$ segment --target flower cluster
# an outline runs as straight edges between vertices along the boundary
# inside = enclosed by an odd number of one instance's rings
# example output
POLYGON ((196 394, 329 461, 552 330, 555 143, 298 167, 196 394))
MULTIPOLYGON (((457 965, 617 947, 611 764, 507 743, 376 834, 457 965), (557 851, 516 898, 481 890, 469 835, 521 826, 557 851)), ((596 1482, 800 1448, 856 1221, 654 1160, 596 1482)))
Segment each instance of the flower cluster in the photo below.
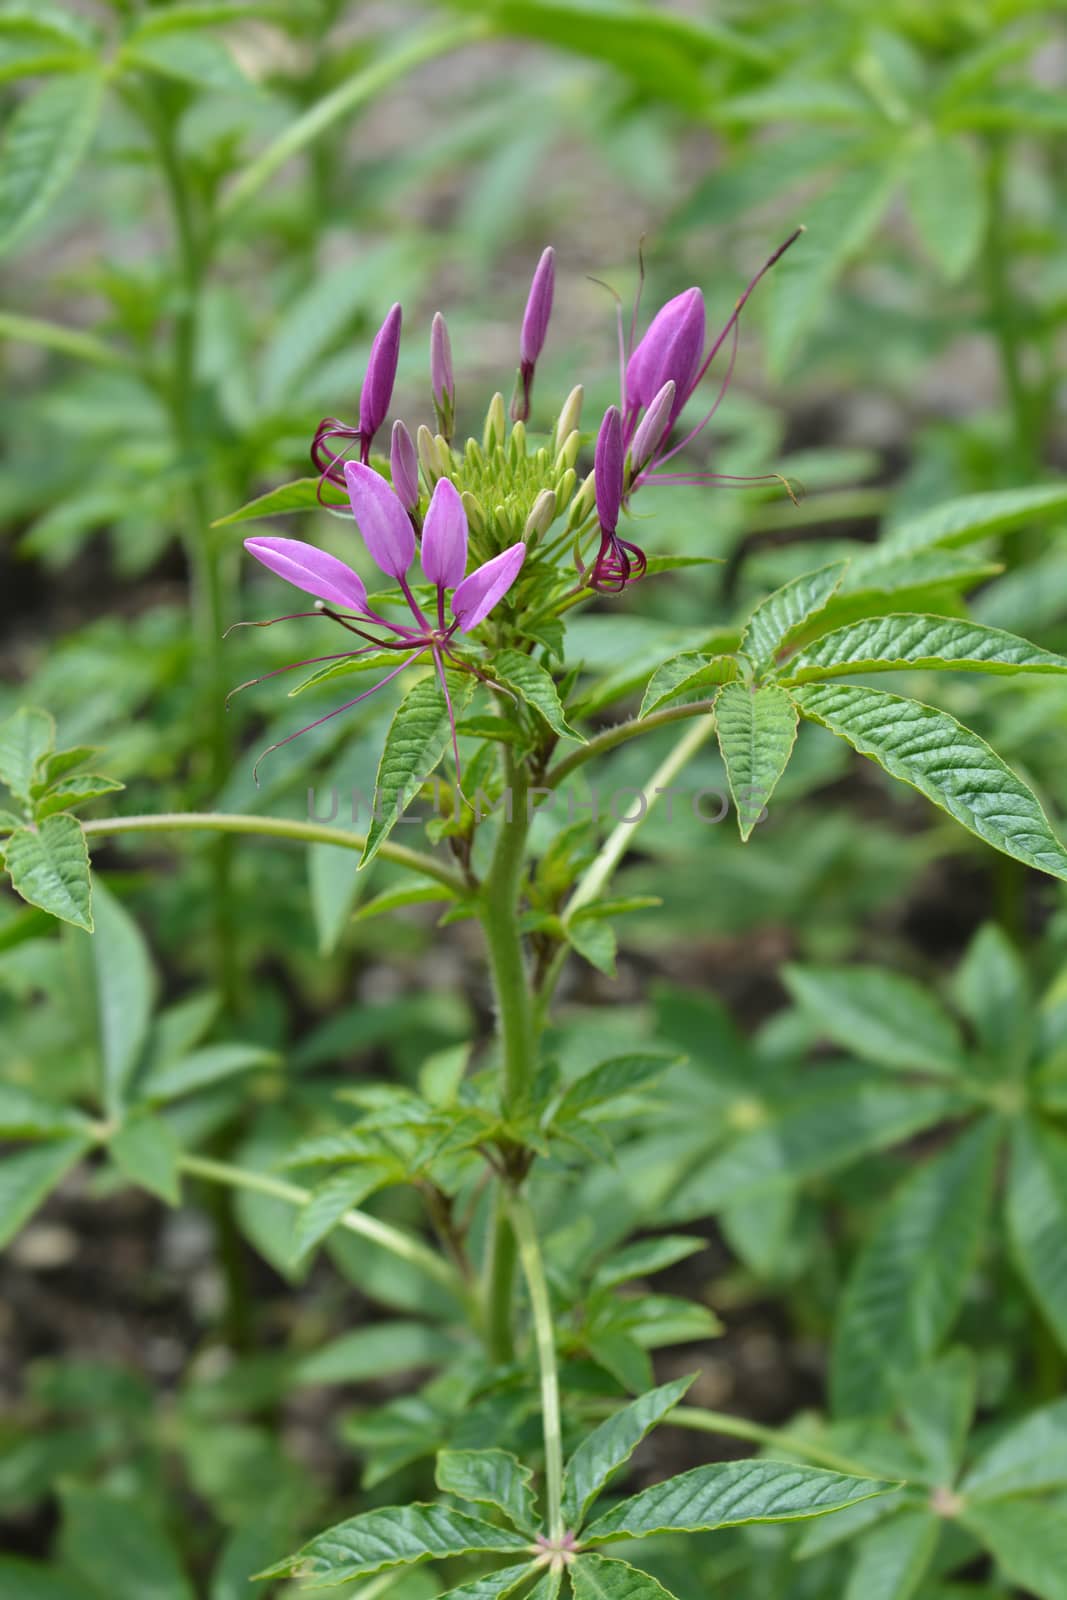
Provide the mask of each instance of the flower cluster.
MULTIPOLYGON (((259 536, 244 541, 249 552, 271 571, 317 599, 316 611, 297 616, 324 615, 365 642, 357 649, 298 662, 278 671, 396 651, 403 659, 373 687, 308 726, 312 728, 361 702, 427 653, 434 663, 457 742, 444 664, 485 677, 473 658, 457 649, 457 635, 470 636, 508 594, 524 568, 553 588, 560 611, 585 592, 616 593, 645 574, 648 562, 641 549, 618 532, 633 492, 649 483, 725 481, 717 474, 666 473, 660 470, 701 432, 714 414, 732 377, 740 312, 758 281, 799 235, 799 229, 766 262, 739 298, 725 326, 705 352, 705 309, 702 291, 692 287, 663 305, 635 345, 636 303, 628 341, 619 318, 620 399, 606 410, 597 432, 593 471, 579 488, 576 471, 582 389, 574 389, 560 412, 550 446, 529 452, 526 434, 536 367, 545 345, 554 298, 555 254, 547 247, 535 270, 521 326, 510 434, 501 396, 490 405, 481 444, 470 439, 461 453, 452 447, 457 395, 448 330, 440 312, 432 319, 429 377, 438 432, 420 426, 416 440, 400 419, 392 424, 387 461, 371 456, 390 409, 400 350, 402 308, 394 304, 373 340, 354 427, 332 417, 321 422, 310 445, 323 505, 352 516, 373 563, 397 585, 410 617, 401 624, 371 606, 363 580, 344 562, 299 540, 259 536), (706 415, 672 446, 671 433, 721 348, 732 337, 730 356, 716 396, 706 415), (579 584, 559 595, 558 556, 573 544, 579 584), (420 601, 410 579, 417 552, 431 597, 420 601), (563 534, 548 538, 554 522, 567 511, 563 534), (467 574, 468 546, 473 546, 477 565, 467 574), (589 539, 600 540, 591 559, 583 552, 589 539), (358 443, 359 461, 347 459, 358 443)), ((540 621, 553 614, 551 605, 536 612, 540 621)))

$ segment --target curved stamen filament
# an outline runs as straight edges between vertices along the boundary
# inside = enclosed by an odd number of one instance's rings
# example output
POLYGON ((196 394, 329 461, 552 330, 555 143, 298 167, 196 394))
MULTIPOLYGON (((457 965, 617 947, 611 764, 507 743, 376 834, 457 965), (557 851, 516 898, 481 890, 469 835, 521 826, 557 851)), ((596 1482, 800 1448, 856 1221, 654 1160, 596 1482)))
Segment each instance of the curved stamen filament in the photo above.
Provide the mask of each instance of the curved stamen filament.
POLYGON ((253 768, 253 777, 255 784, 259 788, 258 771, 260 766, 268 755, 292 742, 303 735, 355 706, 371 696, 398 676, 422 651, 420 650, 413 653, 370 689, 267 748, 258 757, 253 768))
POLYGON ((242 691, 285 673, 310 665, 358 658, 373 652, 374 646, 367 646, 359 650, 321 656, 291 663, 268 672, 256 678, 240 684, 230 690, 225 699, 225 705, 227 709, 232 698, 242 691))

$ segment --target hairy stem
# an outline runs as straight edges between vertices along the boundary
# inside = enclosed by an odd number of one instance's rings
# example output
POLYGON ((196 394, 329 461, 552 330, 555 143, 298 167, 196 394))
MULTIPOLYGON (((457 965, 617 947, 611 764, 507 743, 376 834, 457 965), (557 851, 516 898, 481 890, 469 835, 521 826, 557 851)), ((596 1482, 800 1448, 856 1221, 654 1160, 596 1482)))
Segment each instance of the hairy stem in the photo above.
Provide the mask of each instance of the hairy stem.
MULTIPOLYGON (((304 843, 321 843, 361 852, 367 842, 364 834, 322 824, 269 816, 215 812, 149 814, 90 820, 82 824, 86 836, 140 832, 214 832, 290 839, 304 843)), ((459 897, 467 891, 462 878, 447 866, 430 856, 387 840, 378 848, 381 856, 442 884, 459 897)))
POLYGON ((563 1465, 561 1411, 554 1328, 549 1292, 534 1218, 527 1199, 513 1190, 508 1197, 508 1209, 529 1294, 540 1377, 542 1420, 545 1456, 547 1522, 549 1539, 558 1539, 563 1535, 562 1498, 563 1465))
MULTIPOLYGON (((462 1301, 467 1297, 461 1277, 452 1265, 417 1238, 394 1226, 352 1207, 342 1215, 338 1225, 376 1244, 421 1270, 462 1301)), ((234 1188, 257 1192, 294 1205, 304 1205, 311 1197, 311 1191, 267 1174, 213 1159, 189 1154, 179 1157, 179 1168, 191 1176, 234 1188)))

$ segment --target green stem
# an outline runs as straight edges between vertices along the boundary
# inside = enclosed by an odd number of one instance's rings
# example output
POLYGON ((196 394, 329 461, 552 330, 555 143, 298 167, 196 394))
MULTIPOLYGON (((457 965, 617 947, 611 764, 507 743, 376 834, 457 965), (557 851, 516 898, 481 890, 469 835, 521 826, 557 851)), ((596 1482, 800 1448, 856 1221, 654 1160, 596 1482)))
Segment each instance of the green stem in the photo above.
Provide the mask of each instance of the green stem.
POLYGON ((633 738, 680 721, 707 716, 713 709, 714 702, 711 698, 690 704, 669 707, 651 713, 643 718, 633 718, 603 730, 550 769, 541 781, 544 788, 553 789, 588 761, 617 747, 633 738))
MULTIPOLYGON (((466 1289, 458 1272, 445 1260, 418 1239, 390 1224, 352 1207, 339 1218, 339 1225, 376 1244, 421 1270, 460 1300, 466 1301, 466 1289)), ((189 1154, 179 1157, 179 1168, 191 1176, 232 1187, 262 1194, 295 1205, 304 1205, 311 1197, 311 1191, 272 1176, 213 1159, 189 1154)))
POLYGON ((505 812, 490 868, 483 887, 481 916, 495 992, 503 1056, 503 1099, 506 1111, 520 1107, 526 1097, 533 1072, 535 1051, 532 1033, 530 993, 523 943, 518 924, 518 904, 529 824, 527 779, 524 768, 508 747, 505 754, 505 812))
POLYGON ((485 1276, 485 1316, 486 1342, 490 1359, 504 1365, 512 1360, 514 1353, 512 1321, 516 1252, 515 1237, 502 1196, 497 1192, 485 1276))
POLYGON ((543 1434, 545 1455, 547 1520, 549 1539, 557 1540, 563 1535, 562 1496, 563 1465, 561 1411, 555 1340, 550 1297, 534 1218, 527 1199, 515 1190, 508 1195, 508 1207, 530 1300, 540 1377, 543 1434))
MULTIPOLYGON (((90 820, 82 824, 85 835, 104 835, 137 832, 212 832, 292 839, 304 843, 321 843, 361 852, 366 844, 366 835, 322 824, 251 814, 190 812, 149 814, 90 820)), ((441 883, 458 897, 465 895, 466 887, 459 875, 430 856, 387 840, 378 850, 382 857, 441 883)))
POLYGON ((268 184, 277 171, 334 125, 423 63, 489 36, 494 31, 488 18, 474 18, 429 32, 406 47, 359 71, 304 112, 248 166, 226 195, 219 210, 220 220, 228 221, 257 193, 268 184))

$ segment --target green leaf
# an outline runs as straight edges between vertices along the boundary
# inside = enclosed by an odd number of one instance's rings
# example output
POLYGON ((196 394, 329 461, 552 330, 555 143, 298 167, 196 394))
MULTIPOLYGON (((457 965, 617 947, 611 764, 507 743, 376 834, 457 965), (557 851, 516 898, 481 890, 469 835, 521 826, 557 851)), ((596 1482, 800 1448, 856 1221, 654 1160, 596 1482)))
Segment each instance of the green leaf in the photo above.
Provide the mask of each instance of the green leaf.
POLYGON ((969 1108, 969 1102, 936 1086, 862 1081, 849 1074, 836 1081, 836 1073, 813 1090, 800 1093, 772 1119, 741 1135, 683 1179, 662 1205, 660 1221, 676 1221, 702 1216, 753 1196, 765 1194, 843 1168, 868 1152, 886 1148, 969 1108))
POLYGON ((962 1481, 959 1491, 969 1503, 991 1501, 1022 1494, 1030 1494, 1067 1486, 1067 1399, 1062 1399, 1031 1412, 1017 1424, 1000 1434, 993 1444, 980 1454, 962 1481))
POLYGON ((794 1000, 818 1027, 820 1035, 863 1059, 894 1070, 954 1076, 963 1070, 965 1063, 964 1045, 957 1025, 927 988, 902 974, 871 966, 819 967, 788 964, 781 977, 794 1000))
POLYGON ((398 665, 395 654, 382 650, 363 657, 350 657, 318 667, 308 676, 288 691, 288 698, 294 698, 309 690, 345 677, 379 672, 383 674, 398 665))
POLYGON ((960 1520, 992 1554, 1010 1581, 1028 1595, 1045 1600, 1067 1600, 1067 1508, 1062 1501, 1057 1504, 1021 1499, 965 1507, 960 1520))
POLYGON ((851 260, 861 252, 884 215, 898 180, 899 172, 895 162, 880 169, 863 162, 839 174, 827 190, 806 209, 807 231, 775 268, 768 287, 770 303, 767 338, 770 363, 779 377, 786 371, 805 336, 823 316, 836 283, 851 260))
POLYGON ((630 1458, 639 1444, 670 1412, 682 1399, 694 1380, 689 1376, 658 1387, 639 1397, 599 1425, 584 1439, 568 1462, 563 1480, 563 1515, 568 1528, 577 1529, 583 1525, 590 1506, 630 1458))
POLYGON ((528 655, 513 649, 505 649, 495 655, 492 663, 495 676, 505 685, 515 691, 526 704, 533 708, 558 736, 584 743, 586 738, 568 723, 554 680, 545 667, 528 655))
POLYGON ((609 1374, 623 1390, 636 1394, 648 1390, 655 1380, 650 1359, 644 1350, 629 1333, 620 1328, 596 1329, 586 1335, 585 1343, 590 1357, 609 1374))
POLYGON ((844 1593, 844 1600, 911 1600, 927 1572, 939 1537, 940 1527, 938 1519, 928 1510, 904 1510, 866 1534, 859 1543, 858 1555, 844 1593))
POLYGON ((55 725, 50 713, 32 707, 21 707, 0 725, 0 780, 16 798, 26 801, 30 799, 37 763, 43 760, 53 750, 55 738, 55 725))
POLYGON ((539 1525, 535 1497, 531 1488, 532 1472, 510 1453, 498 1448, 473 1450, 441 1450, 437 1457, 435 1479, 438 1489, 465 1501, 497 1507, 514 1526, 528 1533, 534 1533, 539 1525))
POLYGON ((56 813, 62 812, 105 794, 121 791, 126 787, 123 783, 99 774, 88 773, 69 777, 58 782, 38 801, 35 809, 38 822, 56 813))
POLYGON ((14 1084, 0 1083, 0 1139, 26 1139, 49 1138, 86 1130, 89 1121, 82 1113, 38 1096, 14 1084))
POLYGON ((605 1289, 640 1278, 648 1277, 707 1248, 707 1240, 687 1235, 661 1235, 651 1238, 638 1240, 614 1253, 596 1269, 592 1280, 594 1289, 605 1289))
POLYGON ((696 1468, 641 1492, 610 1510, 586 1530, 584 1543, 598 1543, 625 1537, 640 1538, 663 1532, 700 1532, 750 1523, 785 1521, 828 1513, 897 1488, 895 1484, 769 1460, 744 1460, 716 1463, 696 1468))
POLYGON ((1036 1121, 1020 1121, 1014 1131, 1007 1201, 1007 1220, 1014 1256, 1020 1271, 1064 1349, 1067 1349, 1067 1136, 1036 1121))
MULTIPOLYGON (((558 1600, 562 1584, 562 1574, 549 1571, 545 1573, 534 1589, 523 1600, 558 1600)), ((443 1600, 450 1600, 446 1595, 443 1600)))
POLYGON ((52 1141, 0 1157, 0 1247, 5 1246, 57 1185, 78 1162, 90 1146, 90 1140, 84 1137, 52 1141))
POLYGON ((922 1452, 928 1468, 928 1481, 941 1486, 954 1483, 958 1476, 975 1407, 977 1378, 975 1358, 968 1349, 956 1349, 907 1381, 900 1391, 900 1407, 912 1437, 922 1452))
POLYGON ((1013 634, 973 622, 928 615, 900 613, 866 619, 823 636, 788 663, 781 681, 795 683, 850 674, 902 669, 907 667, 978 671, 1005 674, 1024 672, 1067 674, 1067 658, 1039 648, 1013 634))
POLYGON ((638 717, 645 717, 654 711, 676 703, 691 703, 704 697, 703 691, 707 688, 736 680, 740 668, 735 657, 724 655, 707 657, 695 652, 684 652, 659 666, 648 681, 638 717))
POLYGON ((73 1578, 54 1567, 14 1557, 0 1556, 0 1600, 97 1600, 96 1594, 92 1594, 73 1578))
POLYGON ((180 1202, 180 1185, 178 1173, 179 1145, 169 1126, 158 1118, 146 1113, 139 1113, 128 1118, 110 1140, 109 1149, 116 1164, 129 1181, 154 1193, 171 1206, 180 1202))
POLYGON ((193 1600, 193 1591, 183 1572, 168 1536, 136 1501, 89 1489, 70 1490, 64 1498, 64 1516, 60 1546, 68 1563, 108 1600, 179 1600, 193 1600))
POLYGON ((955 282, 974 264, 983 242, 987 224, 986 190, 979 160, 972 143, 962 136, 949 134, 918 145, 907 181, 908 202, 912 220, 924 249, 948 283, 955 282))
POLYGON ((10 248, 49 208, 78 167, 96 128, 103 80, 96 71, 60 76, 21 101, 7 124, 0 152, 0 252, 10 248))
MULTIPOLYGON (((360 864, 365 865, 372 860, 425 780, 433 771, 449 746, 451 734, 447 708, 441 688, 434 675, 428 675, 415 683, 395 713, 386 737, 377 773, 373 818, 360 864)), ((470 674, 448 674, 449 692, 457 718, 472 695, 475 681, 470 674)))
POLYGON ((1035 1014, 1027 969, 1017 949, 999 926, 989 922, 974 937, 955 976, 955 994, 961 1010, 971 1024, 992 1075, 1005 1078, 1022 1073, 1029 1061, 1034 1041, 1035 1014))
POLYGON ((284 484, 257 497, 237 510, 215 520, 211 525, 217 528, 247 521, 290 514, 320 508, 320 502, 318 498, 319 479, 315 477, 306 477, 284 484))
POLYGON ((641 1088, 664 1073, 679 1058, 666 1055, 636 1052, 607 1060, 584 1074, 570 1085, 563 1095, 557 1115, 561 1119, 572 1118, 601 1108, 612 1100, 641 1088))
POLYGON ((367 1161, 355 1171, 339 1173, 316 1188, 311 1197, 295 1215, 293 1233, 295 1250, 298 1258, 304 1256, 330 1234, 350 1208, 358 1206, 386 1180, 381 1164, 367 1161))
MULTIPOLYGON (((530 1562, 521 1565, 508 1567, 472 1580, 442 1595, 439 1600, 504 1600, 533 1575, 534 1569, 530 1562)), ((525 1600, 536 1600, 536 1591, 525 1600)))
POLYGON ((458 896, 446 886, 437 883, 395 888, 383 891, 358 907, 352 915, 352 922, 357 923, 413 905, 440 903, 457 900, 458 896))
POLYGON ((197 89, 228 91, 249 89, 249 82, 222 41, 206 33, 187 30, 168 33, 131 34, 121 52, 123 62, 190 85, 197 89))
POLYGON ((886 556, 938 546, 955 548, 995 535, 1017 530, 1043 518, 1067 511, 1067 484, 1051 484, 1025 489, 998 490, 954 499, 899 524, 882 537, 880 548, 886 556))
POLYGON ((3 848, 4 861, 14 889, 24 900, 90 934, 94 926, 89 858, 84 834, 78 820, 64 814, 44 818, 36 829, 19 828, 11 834, 3 848))
POLYGON ((327 844, 315 843, 308 848, 308 860, 311 905, 317 931, 319 956, 326 957, 334 952, 351 918, 354 903, 360 887, 358 858, 354 851, 327 844))
POLYGON ((152 1102, 162 1103, 175 1100, 243 1072, 279 1066, 282 1059, 279 1054, 256 1044, 235 1042, 208 1045, 179 1058, 153 1068, 144 1074, 137 1082, 137 1098, 152 1102))
POLYGON ((914 1174, 899 1188, 854 1265, 837 1316, 831 1359, 831 1392, 835 1411, 845 1415, 868 1415, 890 1408, 894 1382, 921 1367, 948 1332, 961 1307, 981 1244, 991 1195, 1000 1136, 996 1119, 986 1118, 914 1174))
POLYGON ((757 823, 765 816, 765 808, 790 759, 795 742, 798 720, 797 711, 787 692, 773 684, 753 689, 739 683, 722 688, 715 701, 716 731, 735 807, 742 841, 747 841, 757 823))
POLYGON ((768 667, 792 633, 825 606, 840 585, 846 572, 847 562, 837 562, 801 575, 785 584, 762 601, 751 614, 741 641, 741 649, 759 669, 768 667))
POLYGON ((579 912, 565 923, 564 930, 568 941, 581 957, 598 970, 613 978, 616 971, 617 940, 612 926, 596 916, 583 915, 579 912))
POLYGON ((587 1554, 579 1556, 569 1571, 574 1600, 674 1600, 673 1596, 653 1577, 619 1560, 587 1554))
POLYGON ((983 740, 943 712, 916 701, 866 688, 809 684, 793 692, 801 712, 847 740, 856 750, 878 762, 887 772, 913 786, 977 836, 1001 852, 1058 878, 1067 879, 1067 851, 1054 834, 1036 797, 983 740))
POLYGON ((422 1322, 387 1320, 356 1329, 333 1340, 298 1363, 293 1374, 295 1383, 310 1385, 348 1384, 379 1380, 392 1375, 440 1365, 455 1352, 455 1342, 435 1327, 422 1322))
POLYGON ((87 952, 92 970, 95 993, 103 1101, 109 1117, 118 1118, 125 1103, 127 1090, 145 1043, 154 1000, 155 977, 144 938, 126 909, 98 882, 95 897, 95 931, 83 949, 87 952))
POLYGON ((297 1573, 312 1588, 328 1587, 394 1567, 439 1558, 478 1553, 525 1551, 528 1540, 523 1536, 437 1504, 416 1504, 373 1510, 340 1523, 311 1540, 298 1553, 258 1576, 275 1577, 297 1573))

